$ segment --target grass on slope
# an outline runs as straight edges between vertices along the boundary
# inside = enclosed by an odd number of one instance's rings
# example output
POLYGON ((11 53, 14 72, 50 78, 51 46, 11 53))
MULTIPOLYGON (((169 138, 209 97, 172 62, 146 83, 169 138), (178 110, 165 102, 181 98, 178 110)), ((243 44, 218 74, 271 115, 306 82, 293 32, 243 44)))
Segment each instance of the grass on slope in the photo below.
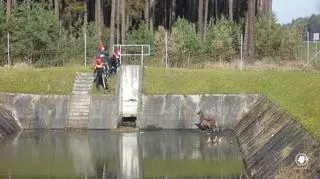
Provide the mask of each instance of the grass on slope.
POLYGON ((253 94, 264 94, 287 110, 319 141, 320 141, 320 86, 320 72, 286 71, 243 71, 243 72, 232 70, 219 70, 205 69, 201 70, 179 69, 173 69, 147 68, 144 73, 145 77, 144 82, 144 93, 149 94, 235 94, 242 94, 246 93, 253 94))
POLYGON ((89 68, 79 67, 62 67, 60 68, 54 68, 32 69, 18 69, 4 70, 0 70, 0 92, 20 93, 35 94, 70 94, 72 90, 74 78, 75 78, 76 72, 89 71, 89 68))

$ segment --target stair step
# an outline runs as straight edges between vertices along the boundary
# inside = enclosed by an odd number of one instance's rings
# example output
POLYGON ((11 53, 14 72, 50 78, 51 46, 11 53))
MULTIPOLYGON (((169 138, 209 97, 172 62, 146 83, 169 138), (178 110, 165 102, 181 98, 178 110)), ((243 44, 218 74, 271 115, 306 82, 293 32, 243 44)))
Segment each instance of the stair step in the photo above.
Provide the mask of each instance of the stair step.
POLYGON ((71 99, 71 104, 75 103, 75 104, 79 103, 83 103, 90 104, 91 100, 92 99, 88 99, 84 98, 82 99, 71 99))
POLYGON ((75 88, 77 89, 73 89, 73 92, 80 91, 78 92, 87 91, 88 92, 92 90, 89 88, 75 88))
POLYGON ((76 88, 72 90, 75 92, 78 91, 88 91, 88 92, 92 90, 89 88, 76 88))
POLYGON ((72 109, 77 110, 89 109, 89 105, 73 105, 73 107, 69 110, 74 110, 72 109))
POLYGON ((78 105, 83 106, 84 105, 89 106, 91 102, 89 101, 80 101, 72 100, 71 103, 71 105, 78 105))
POLYGON ((88 116, 69 116, 69 122, 74 120, 75 121, 82 121, 82 120, 86 121, 90 120, 88 118, 88 116))
POLYGON ((72 100, 71 103, 73 105, 85 105, 89 106, 90 104, 90 100, 86 101, 80 101, 72 100))
POLYGON ((90 86, 74 86, 73 89, 90 89, 92 87, 90 86))
POLYGON ((75 92, 71 92, 74 94, 89 94, 89 91, 73 91, 75 92))
POLYGON ((90 103, 91 99, 89 98, 79 98, 77 99, 73 98, 72 100, 71 98, 71 103, 80 103, 78 102, 90 103))
POLYGON ((72 112, 71 111, 70 116, 75 117, 88 117, 89 113, 90 112, 72 112))
POLYGON ((88 94, 90 93, 94 78, 92 73, 77 73, 77 75, 74 81, 72 93, 73 95, 71 101, 71 105, 69 117, 69 122, 68 126, 70 127, 77 128, 88 127, 89 115, 90 110, 91 96, 88 94))
POLYGON ((89 105, 73 105, 73 107, 69 110, 79 110, 77 111, 87 109, 89 110, 89 105))
POLYGON ((76 88, 85 88, 83 87, 87 88, 89 87, 89 88, 93 85, 91 84, 86 84, 80 83, 82 84, 74 84, 73 87, 76 88))
POLYGON ((76 82, 88 82, 92 83, 94 80, 94 78, 77 78, 73 81, 76 82))

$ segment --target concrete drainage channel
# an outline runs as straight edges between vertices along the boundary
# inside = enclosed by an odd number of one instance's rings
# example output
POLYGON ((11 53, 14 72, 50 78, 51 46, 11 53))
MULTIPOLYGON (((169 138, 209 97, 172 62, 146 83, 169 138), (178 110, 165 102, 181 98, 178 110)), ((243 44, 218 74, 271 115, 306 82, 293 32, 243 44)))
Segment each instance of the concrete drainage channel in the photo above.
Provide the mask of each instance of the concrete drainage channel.
MULTIPOLYGON (((319 144, 285 111, 264 96, 256 95, 216 95, 212 94, 202 95, 141 95, 141 83, 135 83, 129 80, 125 81, 118 80, 117 85, 118 92, 116 96, 91 96, 89 105, 88 120, 83 126, 87 129, 116 129, 119 125, 141 129, 196 129, 195 123, 199 120, 197 113, 200 109, 207 116, 217 119, 222 130, 232 130, 239 143, 241 153, 246 170, 250 178, 293 178, 297 176, 314 179, 320 176, 319 144), (295 163, 296 156, 300 153, 304 153, 309 159, 307 165, 300 167, 295 163), (121 96, 122 89, 135 89, 121 96)), ((3 105, 11 107, 8 114, 7 108, 0 106, 7 113, 0 113, 0 134, 8 134, 20 130, 19 125, 11 124, 2 121, 19 121, 23 129, 65 129, 70 127, 69 121, 70 111, 68 107, 72 99, 70 96, 50 95, 30 95, 1 93, 0 98, 3 105), (11 113, 15 115, 11 115, 14 119, 7 116, 11 113)), ((122 69, 119 75, 126 73, 126 76, 130 76, 137 81, 141 81, 142 69, 131 67, 131 70, 126 71, 122 69)))

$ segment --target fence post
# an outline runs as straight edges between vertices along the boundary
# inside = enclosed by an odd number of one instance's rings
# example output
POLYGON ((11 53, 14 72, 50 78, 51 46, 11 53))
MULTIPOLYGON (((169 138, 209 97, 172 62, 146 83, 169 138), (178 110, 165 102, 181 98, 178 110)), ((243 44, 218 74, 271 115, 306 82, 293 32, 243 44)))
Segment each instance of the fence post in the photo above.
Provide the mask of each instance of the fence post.
POLYGON ((310 39, 309 33, 307 30, 307 63, 309 60, 309 46, 310 44, 309 45, 310 41, 309 43, 310 39))
POLYGON ((168 59, 167 46, 167 32, 165 32, 165 58, 166 68, 168 68, 168 59))
POLYGON ((318 61, 317 57, 318 53, 317 46, 318 41, 316 39, 315 41, 315 45, 316 51, 315 49, 316 54, 315 59, 315 63, 316 65, 318 61))
POLYGON ((241 37, 240 42, 240 69, 242 72, 243 68, 243 35, 241 32, 240 39, 241 37))
POLYGON ((144 46, 142 44, 141 49, 142 54, 141 57, 141 65, 143 68, 144 65, 144 61, 143 63, 144 59, 143 57, 144 55, 143 48, 144 46))
POLYGON ((10 55, 10 34, 8 31, 7 36, 7 59, 8 69, 9 69, 11 64, 10 55))
POLYGON ((120 53, 119 57, 120 55, 120 65, 122 65, 122 45, 120 43, 119 47, 120 53))
POLYGON ((87 65, 87 40, 86 37, 87 39, 86 33, 86 29, 84 29, 84 58, 85 68, 87 65))

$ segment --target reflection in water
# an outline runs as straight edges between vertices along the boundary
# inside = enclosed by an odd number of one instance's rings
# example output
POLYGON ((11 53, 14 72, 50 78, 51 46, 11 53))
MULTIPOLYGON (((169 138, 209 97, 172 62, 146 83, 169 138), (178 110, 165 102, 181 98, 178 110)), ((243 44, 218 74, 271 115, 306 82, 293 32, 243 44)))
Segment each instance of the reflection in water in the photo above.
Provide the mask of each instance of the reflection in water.
POLYGON ((4 140, 0 144, 0 178, 20 178, 33 177, 50 178, 54 177, 61 178, 128 178, 132 179, 137 178, 183 178, 187 177, 196 178, 240 178, 244 169, 241 160, 236 142, 232 136, 226 135, 221 135, 217 136, 196 131, 148 131, 133 133, 117 133, 105 131, 68 132, 67 131, 25 131, 14 137, 4 140))
POLYGON ((123 133, 119 138, 119 146, 118 150, 119 154, 120 171, 121 171, 120 175, 124 178, 136 179, 141 178, 140 172, 140 168, 141 158, 139 154, 138 146, 137 133, 123 133))

